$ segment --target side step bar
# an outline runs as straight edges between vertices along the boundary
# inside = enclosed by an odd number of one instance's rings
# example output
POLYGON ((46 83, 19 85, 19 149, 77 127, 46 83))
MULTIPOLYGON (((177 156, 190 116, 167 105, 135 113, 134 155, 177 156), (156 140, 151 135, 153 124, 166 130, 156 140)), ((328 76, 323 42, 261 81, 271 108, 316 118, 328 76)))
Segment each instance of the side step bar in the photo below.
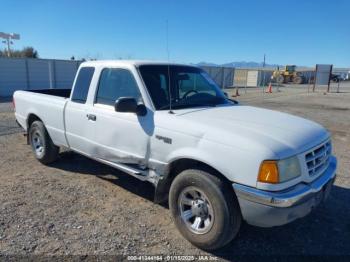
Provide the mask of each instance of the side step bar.
POLYGON ((159 176, 154 170, 148 169, 140 169, 133 167, 135 166, 130 166, 126 164, 117 163, 102 159, 98 158, 92 158, 95 160, 104 164, 108 165, 112 167, 120 170, 142 181, 147 181, 151 183, 156 187, 158 183, 160 177, 159 176))
POLYGON ((147 174, 142 170, 131 167, 127 165, 113 162, 99 158, 92 158, 99 162, 103 163, 120 170, 129 174, 138 177, 136 178, 145 177, 146 179, 147 174))
POLYGON ((89 158, 117 169, 126 173, 142 181, 148 181, 155 185, 157 184, 159 177, 153 170, 147 169, 139 169, 129 165, 125 164, 117 163, 106 160, 88 155, 81 152, 80 151, 71 149, 72 150, 76 152, 89 158))

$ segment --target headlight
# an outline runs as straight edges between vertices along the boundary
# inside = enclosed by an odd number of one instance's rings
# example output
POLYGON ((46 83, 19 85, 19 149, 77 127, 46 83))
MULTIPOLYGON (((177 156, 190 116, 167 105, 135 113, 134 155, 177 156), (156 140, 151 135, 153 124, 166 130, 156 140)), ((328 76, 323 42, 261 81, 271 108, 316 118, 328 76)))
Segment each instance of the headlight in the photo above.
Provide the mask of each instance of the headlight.
POLYGON ((298 156, 294 156, 289 158, 277 161, 271 160, 267 160, 262 162, 259 172, 258 177, 258 182, 271 183, 275 184, 288 181, 301 175, 301 171, 299 161, 297 157, 298 156))
POLYGON ((282 160, 278 161, 278 167, 280 179, 280 182, 284 182, 292 179, 301 175, 301 172, 299 160, 296 156, 282 160))

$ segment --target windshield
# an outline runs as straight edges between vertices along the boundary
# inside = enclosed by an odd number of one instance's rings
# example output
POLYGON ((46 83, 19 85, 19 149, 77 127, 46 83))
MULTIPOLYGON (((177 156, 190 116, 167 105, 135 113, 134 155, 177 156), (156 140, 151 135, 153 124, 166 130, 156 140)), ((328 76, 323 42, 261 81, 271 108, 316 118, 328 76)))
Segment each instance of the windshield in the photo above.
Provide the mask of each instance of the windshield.
POLYGON ((199 68, 187 66, 167 65, 143 65, 138 68, 151 97, 156 110, 163 110, 170 109, 170 96, 171 98, 171 108, 176 109, 203 106, 215 106, 219 104, 231 103, 226 98, 224 94, 215 82, 210 78, 206 72, 199 68), (169 81, 170 83, 170 91, 171 93, 169 97, 169 81))
POLYGON ((293 72, 295 71, 295 66, 286 66, 286 71, 293 72))

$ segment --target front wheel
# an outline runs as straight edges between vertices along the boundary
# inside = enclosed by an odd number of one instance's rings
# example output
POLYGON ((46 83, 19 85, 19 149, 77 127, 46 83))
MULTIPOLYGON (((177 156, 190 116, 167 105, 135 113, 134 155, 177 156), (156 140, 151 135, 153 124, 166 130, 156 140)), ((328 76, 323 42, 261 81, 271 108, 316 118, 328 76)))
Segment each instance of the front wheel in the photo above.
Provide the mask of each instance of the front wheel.
POLYGON ((301 76, 297 76, 293 78, 294 85, 295 84, 302 84, 303 82, 303 77, 301 76))
POLYGON ((229 243, 234 238, 238 232, 241 224, 241 215, 239 205, 233 190, 223 181, 217 177, 206 171, 194 169, 190 169, 182 172, 175 178, 171 186, 169 196, 169 205, 176 225, 182 235, 194 245, 205 250, 214 250, 222 247, 229 243))
POLYGON ((277 75, 276 82, 279 84, 283 84, 285 81, 285 79, 283 75, 279 75, 278 77, 277 75))
POLYGON ((55 161, 57 159, 59 151, 59 147, 53 144, 53 143, 44 125, 41 121, 34 121, 31 125, 29 131, 29 139, 31 146, 37 160, 38 159, 41 163, 46 164, 48 164, 55 161))

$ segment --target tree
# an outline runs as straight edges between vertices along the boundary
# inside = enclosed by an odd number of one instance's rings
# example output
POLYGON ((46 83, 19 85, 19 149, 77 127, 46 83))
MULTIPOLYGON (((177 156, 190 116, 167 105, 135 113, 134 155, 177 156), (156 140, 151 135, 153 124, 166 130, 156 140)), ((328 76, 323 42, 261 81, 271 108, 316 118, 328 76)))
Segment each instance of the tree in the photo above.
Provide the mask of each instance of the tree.
MULTIPOLYGON (((11 56, 9 57, 26 58, 38 58, 39 56, 38 52, 32 47, 25 47, 21 50, 11 50, 11 56)), ((0 57, 8 57, 7 52, 7 50, 0 50, 0 57)))
POLYGON ((22 52, 24 56, 24 57, 33 58, 39 58, 39 54, 38 54, 37 50, 36 50, 32 47, 27 47, 23 48, 22 52))

